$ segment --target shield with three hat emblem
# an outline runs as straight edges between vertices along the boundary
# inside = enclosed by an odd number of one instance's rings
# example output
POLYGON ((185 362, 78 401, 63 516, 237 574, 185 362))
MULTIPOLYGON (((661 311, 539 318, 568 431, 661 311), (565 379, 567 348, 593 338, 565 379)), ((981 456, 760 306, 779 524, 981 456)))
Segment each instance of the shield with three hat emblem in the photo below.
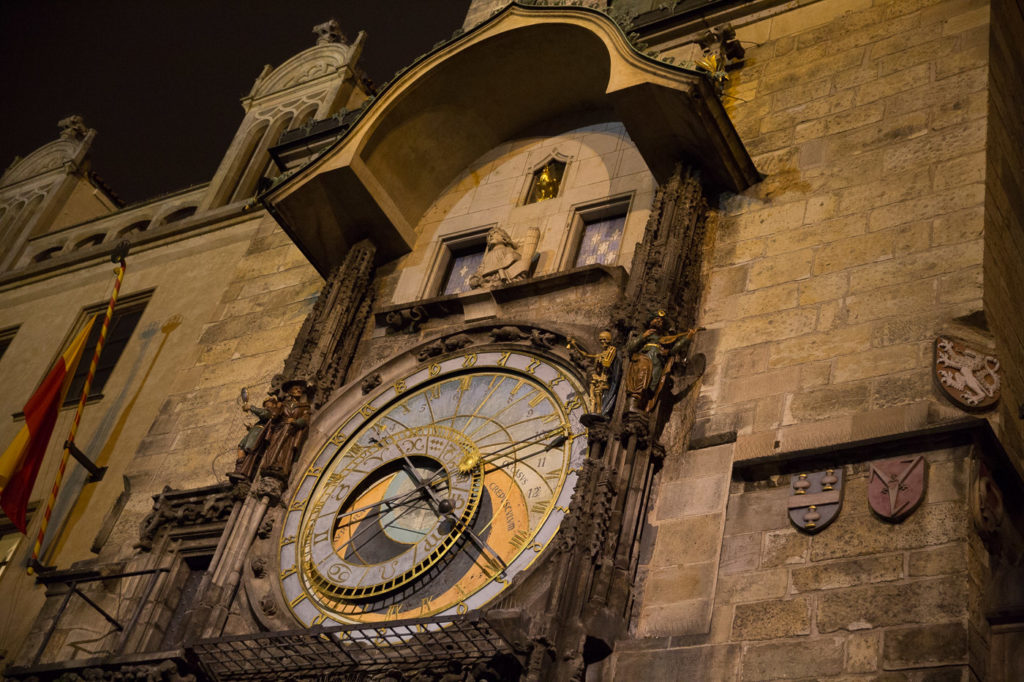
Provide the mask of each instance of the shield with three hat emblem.
POLYGON ((791 488, 793 492, 788 501, 788 512, 791 522, 799 529, 808 533, 817 533, 824 529, 838 516, 842 503, 842 492, 843 472, 842 467, 823 471, 793 475, 791 479, 791 488))

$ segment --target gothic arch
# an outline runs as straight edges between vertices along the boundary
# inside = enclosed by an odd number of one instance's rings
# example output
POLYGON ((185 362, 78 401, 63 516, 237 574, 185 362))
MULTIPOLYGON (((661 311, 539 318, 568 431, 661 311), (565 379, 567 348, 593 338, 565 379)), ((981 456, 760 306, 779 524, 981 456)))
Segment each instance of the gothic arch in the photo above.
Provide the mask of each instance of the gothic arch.
POLYGON ((659 61, 637 51, 615 23, 601 12, 581 7, 522 6, 513 3, 462 36, 419 60, 379 94, 335 146, 265 195, 279 222, 322 274, 340 261, 351 244, 370 236, 383 259, 407 253, 415 239, 414 226, 444 187, 481 154, 518 135, 586 111, 596 121, 621 121, 657 180, 665 181, 681 160, 699 169, 709 190, 740 190, 760 178, 708 79, 700 73, 659 61))
POLYGON ((326 43, 309 49, 287 60, 260 80, 253 88, 252 97, 257 99, 321 77, 334 74, 348 62, 354 47, 341 43, 326 43))

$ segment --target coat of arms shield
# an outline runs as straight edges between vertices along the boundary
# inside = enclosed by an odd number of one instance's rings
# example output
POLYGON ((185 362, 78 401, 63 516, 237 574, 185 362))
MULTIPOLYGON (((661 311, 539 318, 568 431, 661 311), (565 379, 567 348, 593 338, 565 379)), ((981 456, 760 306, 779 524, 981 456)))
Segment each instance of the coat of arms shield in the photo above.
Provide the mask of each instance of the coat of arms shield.
POLYGON ((793 492, 788 501, 788 512, 790 520, 798 529, 808 533, 816 533, 824 529, 838 516, 842 503, 843 468, 836 468, 823 471, 793 475, 791 479, 791 488, 793 492))
POLYGON ((1001 369, 999 361, 995 356, 969 347, 965 344, 951 337, 939 336, 935 339, 934 352, 934 370, 936 382, 942 391, 956 406, 969 411, 978 411, 988 409, 1000 399, 1001 369))
POLYGON ((922 455, 873 462, 870 466, 870 475, 868 483, 868 497, 871 508, 882 519, 892 522, 899 522, 908 517, 923 500, 926 487, 927 473, 927 462, 922 455))

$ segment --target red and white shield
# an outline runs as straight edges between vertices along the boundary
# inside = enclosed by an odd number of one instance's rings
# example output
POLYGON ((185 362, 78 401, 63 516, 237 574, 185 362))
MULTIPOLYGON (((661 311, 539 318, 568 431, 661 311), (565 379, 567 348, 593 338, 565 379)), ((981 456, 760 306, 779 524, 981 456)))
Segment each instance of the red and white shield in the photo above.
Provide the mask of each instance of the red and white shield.
POLYGON ((927 471, 927 462, 922 455, 873 462, 871 465, 868 492, 869 503, 874 512, 887 521, 898 522, 908 517, 923 500, 926 487, 927 471))

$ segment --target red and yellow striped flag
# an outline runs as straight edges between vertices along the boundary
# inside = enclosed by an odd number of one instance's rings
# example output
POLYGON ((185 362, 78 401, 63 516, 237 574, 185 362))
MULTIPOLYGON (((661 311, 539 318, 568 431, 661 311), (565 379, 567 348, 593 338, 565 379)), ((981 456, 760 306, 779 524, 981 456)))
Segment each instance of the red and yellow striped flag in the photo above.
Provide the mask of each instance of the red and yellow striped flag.
POLYGON ((0 457, 0 505, 9 519, 22 533, 26 533, 26 516, 29 499, 58 414, 93 324, 94 317, 88 321, 59 358, 39 387, 24 406, 25 424, 7 449, 0 457))

